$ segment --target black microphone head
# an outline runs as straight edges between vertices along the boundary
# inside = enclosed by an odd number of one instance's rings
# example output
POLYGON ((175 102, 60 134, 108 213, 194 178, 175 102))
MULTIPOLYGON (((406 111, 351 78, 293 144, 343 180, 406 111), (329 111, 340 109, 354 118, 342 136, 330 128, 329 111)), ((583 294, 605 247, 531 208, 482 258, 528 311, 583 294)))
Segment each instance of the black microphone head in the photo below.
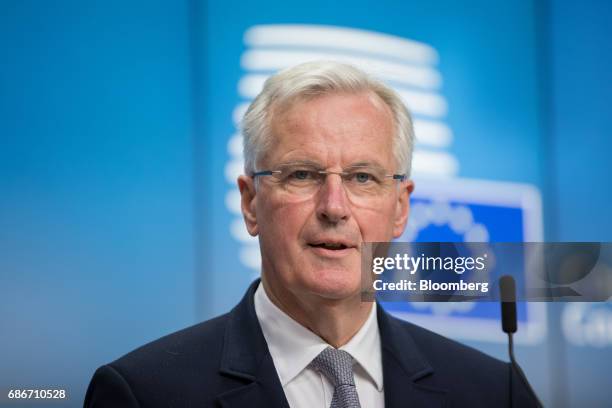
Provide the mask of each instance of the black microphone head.
POLYGON ((516 287, 514 278, 510 275, 502 275, 499 280, 500 300, 503 302, 516 302, 516 287))
POLYGON ((516 297, 516 285, 513 277, 509 275, 504 275, 499 280, 500 296, 501 304, 502 326, 503 331, 507 333, 515 333, 517 330, 516 297))

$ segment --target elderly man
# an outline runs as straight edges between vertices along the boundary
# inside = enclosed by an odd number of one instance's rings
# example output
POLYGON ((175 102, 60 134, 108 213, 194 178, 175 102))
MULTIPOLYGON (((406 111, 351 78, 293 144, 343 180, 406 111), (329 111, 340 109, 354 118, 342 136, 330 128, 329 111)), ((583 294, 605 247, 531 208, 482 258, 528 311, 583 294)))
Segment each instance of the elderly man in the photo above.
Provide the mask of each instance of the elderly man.
POLYGON ((261 278, 251 285, 242 301, 229 313, 150 343, 97 370, 86 395, 85 406, 114 406, 335 407, 534 406, 536 402, 508 364, 413 325, 390 317, 379 305, 361 300, 361 242, 389 241, 400 236, 406 226, 413 183, 408 179, 414 138, 410 116, 395 92, 352 66, 331 62, 316 62, 297 66, 271 77, 247 111, 243 121, 245 174, 238 178, 243 216, 249 234, 259 237, 262 260, 261 278))

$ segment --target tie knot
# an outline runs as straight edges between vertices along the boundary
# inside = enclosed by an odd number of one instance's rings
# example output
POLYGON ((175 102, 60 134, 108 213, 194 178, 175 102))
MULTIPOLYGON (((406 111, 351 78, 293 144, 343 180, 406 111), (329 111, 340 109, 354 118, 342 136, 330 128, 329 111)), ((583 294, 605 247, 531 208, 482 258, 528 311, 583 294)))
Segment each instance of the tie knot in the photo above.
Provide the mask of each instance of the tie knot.
POLYGON ((329 347, 324 350, 315 358, 310 365, 321 372, 330 380, 334 387, 337 387, 341 385, 349 385, 354 386, 353 365, 353 359, 348 352, 329 347))

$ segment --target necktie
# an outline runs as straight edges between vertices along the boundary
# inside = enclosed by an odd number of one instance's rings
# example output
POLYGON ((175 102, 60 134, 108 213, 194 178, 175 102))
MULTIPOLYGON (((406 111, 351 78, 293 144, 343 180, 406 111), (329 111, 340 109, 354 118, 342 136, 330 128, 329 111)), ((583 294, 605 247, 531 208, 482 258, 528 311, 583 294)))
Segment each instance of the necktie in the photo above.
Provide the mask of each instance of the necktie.
POLYGON ((352 365, 353 365, 353 359, 347 351, 340 350, 330 347, 324 350, 312 361, 311 366, 319 371, 328 378, 334 387, 334 392, 331 403, 330 408, 360 408, 359 400, 354 380, 352 365))

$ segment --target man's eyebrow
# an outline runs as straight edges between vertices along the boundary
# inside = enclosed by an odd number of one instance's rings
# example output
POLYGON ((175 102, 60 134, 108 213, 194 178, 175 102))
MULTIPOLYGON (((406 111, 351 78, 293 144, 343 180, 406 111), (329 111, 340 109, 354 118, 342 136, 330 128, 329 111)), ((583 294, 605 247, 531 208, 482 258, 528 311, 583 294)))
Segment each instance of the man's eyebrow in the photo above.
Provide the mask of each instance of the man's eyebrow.
MULTIPOLYGON (((300 165, 309 166, 318 168, 322 169, 326 168, 321 163, 314 161, 306 159, 300 160, 291 160, 286 162, 282 162, 277 166, 300 165)), ((379 162, 375 161, 358 161, 350 164, 343 169, 359 168, 366 167, 372 167, 383 170, 385 168, 379 162)))
POLYGON ((363 167, 373 167, 381 169, 384 169, 384 166, 383 166, 379 163, 375 161, 360 161, 362 162, 357 162, 353 163, 346 167, 346 168, 363 167))
POLYGON ((320 163, 313 161, 305 159, 303 160, 293 160, 285 162, 280 163, 279 166, 296 165, 301 165, 315 167, 319 168, 323 168, 323 167, 320 163))

